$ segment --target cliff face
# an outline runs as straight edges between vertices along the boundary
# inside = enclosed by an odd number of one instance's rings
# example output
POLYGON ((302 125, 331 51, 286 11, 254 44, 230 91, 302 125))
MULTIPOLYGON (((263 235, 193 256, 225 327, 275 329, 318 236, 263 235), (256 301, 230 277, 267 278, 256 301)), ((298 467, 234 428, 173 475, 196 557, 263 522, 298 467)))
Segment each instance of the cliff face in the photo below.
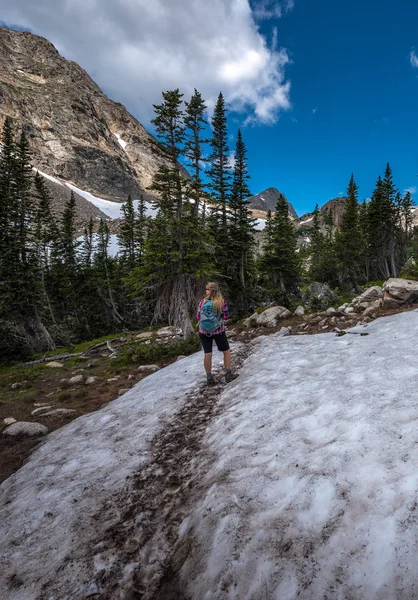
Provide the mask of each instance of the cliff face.
POLYGON ((80 66, 63 58, 49 41, 33 34, 0 28, 0 125, 8 115, 19 127, 23 126, 30 140, 34 166, 48 174, 74 183, 80 188, 106 199, 119 201, 126 200, 129 193, 135 198, 150 185, 152 178, 158 167, 158 160, 151 150, 154 139, 136 119, 120 104, 114 102, 107 97, 80 66))

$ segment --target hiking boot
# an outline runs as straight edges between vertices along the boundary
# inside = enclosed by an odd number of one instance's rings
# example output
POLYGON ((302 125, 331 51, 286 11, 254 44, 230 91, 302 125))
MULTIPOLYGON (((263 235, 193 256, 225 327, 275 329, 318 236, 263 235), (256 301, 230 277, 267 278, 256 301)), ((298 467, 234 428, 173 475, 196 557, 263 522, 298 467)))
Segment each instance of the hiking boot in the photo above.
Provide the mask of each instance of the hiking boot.
POLYGON ((230 371, 229 371, 225 373, 225 379, 226 383, 229 383, 236 379, 238 376, 238 374, 237 373, 233 373, 230 371))
POLYGON ((210 388, 211 387, 215 385, 215 381, 213 375, 211 374, 209 375, 207 375, 207 384, 210 388))

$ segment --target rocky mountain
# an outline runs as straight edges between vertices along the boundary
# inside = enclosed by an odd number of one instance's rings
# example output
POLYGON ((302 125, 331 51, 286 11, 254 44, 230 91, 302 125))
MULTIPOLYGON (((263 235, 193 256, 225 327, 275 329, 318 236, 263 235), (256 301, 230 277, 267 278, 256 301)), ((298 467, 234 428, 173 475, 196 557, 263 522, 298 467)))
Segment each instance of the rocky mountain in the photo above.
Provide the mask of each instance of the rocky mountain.
MULTIPOLYGON (((256 195, 249 198, 249 208, 256 211, 262 211, 267 213, 269 210, 274 212, 277 201, 280 194, 279 190, 273 187, 270 187, 256 195)), ((288 202, 290 216, 294 219, 299 219, 296 212, 292 205, 288 202)))
MULTIPOLYGON (((331 213, 333 226, 334 229, 338 227, 341 221, 342 214, 343 214, 347 199, 346 197, 338 197, 330 200, 320 207, 319 219, 321 227, 324 227, 324 218, 327 213, 331 213)), ((301 229, 310 228, 313 224, 313 212, 304 214, 298 221, 296 225, 297 229, 301 229)))
POLYGON ((10 117, 18 128, 23 127, 30 140, 34 166, 49 175, 74 184, 79 188, 107 200, 125 201, 129 193, 135 198, 149 186, 160 161, 151 149, 155 140, 124 106, 109 99, 79 65, 62 57, 48 40, 30 33, 0 28, 0 126, 6 117, 10 117))

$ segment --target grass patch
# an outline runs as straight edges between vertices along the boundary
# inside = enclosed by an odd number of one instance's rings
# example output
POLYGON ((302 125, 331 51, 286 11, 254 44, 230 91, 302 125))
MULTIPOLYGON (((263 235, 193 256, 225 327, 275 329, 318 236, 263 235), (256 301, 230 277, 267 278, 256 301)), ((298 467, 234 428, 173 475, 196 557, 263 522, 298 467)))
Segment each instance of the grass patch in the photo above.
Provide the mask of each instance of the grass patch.
POLYGON ((198 334, 194 333, 187 340, 167 342, 157 342, 151 338, 150 343, 136 341, 128 344, 123 348, 121 356, 116 363, 121 366, 133 363, 144 363, 152 361, 157 361, 169 357, 192 354, 200 349, 200 340, 198 334))

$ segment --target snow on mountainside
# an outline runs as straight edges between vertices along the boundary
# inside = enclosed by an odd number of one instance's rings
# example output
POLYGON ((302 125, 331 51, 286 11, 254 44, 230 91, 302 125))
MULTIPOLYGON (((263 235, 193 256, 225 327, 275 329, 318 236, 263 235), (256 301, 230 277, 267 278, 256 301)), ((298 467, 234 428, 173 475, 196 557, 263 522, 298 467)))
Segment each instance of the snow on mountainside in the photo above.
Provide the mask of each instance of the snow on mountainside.
POLYGON ((416 386, 418 377, 414 331, 417 325, 418 310, 376 320, 364 330, 369 336, 322 334, 313 336, 259 337, 249 345, 234 345, 233 354, 241 365, 239 378, 230 385, 209 390, 204 388, 200 353, 181 360, 139 382, 134 388, 98 412, 86 415, 50 435, 25 466, 0 486, 0 587, 8 600, 87 597, 94 594, 107 598, 141 597, 156 600, 181 598, 223 600, 310 600, 348 598, 355 600, 410 599, 417 597, 416 536, 418 473, 416 386))

